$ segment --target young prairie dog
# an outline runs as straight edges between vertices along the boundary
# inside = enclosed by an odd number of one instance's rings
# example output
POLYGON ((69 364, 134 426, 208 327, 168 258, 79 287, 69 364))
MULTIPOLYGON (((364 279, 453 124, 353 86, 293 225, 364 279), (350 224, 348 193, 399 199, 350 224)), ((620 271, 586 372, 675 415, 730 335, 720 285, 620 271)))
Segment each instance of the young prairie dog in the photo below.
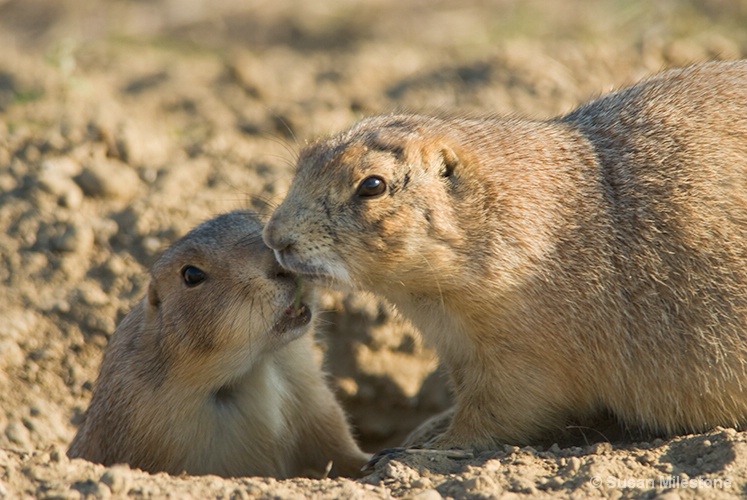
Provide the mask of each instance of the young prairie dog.
POLYGON ((297 298, 297 279, 277 265, 271 251, 261 242, 262 223, 251 212, 235 211, 203 223, 171 246, 152 267, 148 294, 123 320, 109 342, 87 415, 67 454, 106 465, 124 463, 151 472, 214 474, 226 477, 258 475, 282 478, 301 475, 322 476, 331 460, 331 475, 357 475, 368 458, 355 444, 343 412, 326 383, 313 352, 313 314, 311 308, 297 298))
POLYGON ((449 427, 427 444, 436 448, 489 448, 501 443, 526 443, 564 428, 566 423, 609 411, 627 427, 663 433, 701 431, 716 426, 743 426, 747 420, 747 61, 704 64, 670 71, 594 101, 565 116, 547 121, 495 118, 444 118, 410 115, 379 116, 364 120, 339 136, 313 143, 302 150, 290 192, 266 225, 263 236, 283 267, 307 277, 374 292, 388 298, 435 346, 453 381, 456 403, 449 427))

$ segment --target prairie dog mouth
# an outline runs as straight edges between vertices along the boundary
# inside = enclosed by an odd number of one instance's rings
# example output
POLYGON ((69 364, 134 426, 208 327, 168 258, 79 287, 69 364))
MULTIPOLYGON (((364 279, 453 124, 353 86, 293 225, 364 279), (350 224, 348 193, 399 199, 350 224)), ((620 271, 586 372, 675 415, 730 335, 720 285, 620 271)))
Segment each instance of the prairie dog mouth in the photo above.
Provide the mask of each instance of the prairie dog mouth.
POLYGON ((288 331, 308 325, 311 321, 312 315, 310 308, 304 303, 300 303, 299 306, 292 305, 285 309, 281 317, 276 324, 273 330, 277 333, 284 333, 288 331))
POLYGON ((283 333, 309 324, 312 317, 312 313, 310 308, 306 303, 302 302, 304 288, 303 281, 300 277, 298 279, 293 302, 283 312, 280 318, 273 329, 277 333, 283 333))

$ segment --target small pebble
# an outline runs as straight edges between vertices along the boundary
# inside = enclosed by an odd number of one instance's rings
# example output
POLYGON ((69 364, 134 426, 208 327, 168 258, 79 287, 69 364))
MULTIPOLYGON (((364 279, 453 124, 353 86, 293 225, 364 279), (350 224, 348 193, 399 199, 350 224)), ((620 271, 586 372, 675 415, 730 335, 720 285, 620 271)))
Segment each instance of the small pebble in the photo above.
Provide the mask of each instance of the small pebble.
POLYGON ((657 500, 680 500, 681 496, 677 492, 672 490, 673 491, 668 491, 659 495, 654 498, 657 500))
POLYGON ((32 144, 28 144, 24 150, 23 155, 28 162, 33 163, 37 163, 41 158, 41 154, 39 149, 36 145, 32 144))
POLYGON ((129 467, 125 465, 116 465, 109 468, 101 477, 99 481, 107 486, 113 495, 121 495, 127 493, 128 485, 128 479, 127 477, 130 471, 129 467))
POLYGON ((477 492, 486 490, 491 489, 494 485, 492 481, 488 477, 480 476, 475 476, 464 481, 463 485, 467 490, 477 492))
POLYGON ((3 353, 0 357, 0 369, 7 369, 20 366, 25 362, 26 356, 25 352, 21 348, 15 340, 0 337, 0 353, 3 353))
POLYGON ((109 304, 111 300, 109 296, 95 283, 82 283, 78 288, 76 292, 77 298, 84 306, 94 306, 98 307, 109 304))
POLYGON ((513 492, 527 493, 532 495, 536 495, 537 489, 532 481, 526 477, 520 476, 519 477, 511 478, 511 488, 513 492))
POLYGON ((107 499, 112 497, 112 492, 108 485, 102 482, 98 482, 93 484, 91 488, 86 491, 87 497, 92 496, 96 499, 107 499))
POLYGON ((567 472, 570 474, 574 473, 580 470, 582 464, 581 460, 577 457, 571 457, 568 459, 567 472))
POLYGON ((18 341, 22 341, 30 336, 37 324, 38 320, 32 311, 20 309, 3 310, 3 320, 0 324, 0 338, 8 338, 18 341))
POLYGON ((96 219, 91 222, 95 237, 95 241, 100 245, 104 246, 108 245, 109 241, 119 230, 119 226, 116 221, 106 218, 101 219, 96 219))
MULTIPOLYGON (((13 177, 13 176, 5 174, 0 174, 0 192, 9 192, 15 189, 18 185, 18 180, 13 177)), ((0 165, 7 163, 7 162, 2 161, 3 150, 0 148, 0 165)))
POLYGON ((141 189, 142 184, 138 175, 129 165, 115 160, 107 159, 100 159, 86 166, 81 173, 75 179, 86 195, 95 198, 117 199, 126 201, 134 198, 141 189))
POLYGON ((674 469, 673 465, 670 463, 662 463, 657 466, 658 470, 659 470, 665 473, 672 473, 674 469))
POLYGON ((94 240, 93 232, 90 225, 80 222, 74 222, 66 227, 61 235, 53 238, 50 243, 51 249, 64 252, 86 253, 91 250, 94 240))
POLYGON ((42 176, 53 175, 70 178, 80 173, 82 169, 80 163, 70 157, 64 156, 59 157, 51 158, 43 161, 41 166, 42 176))
POLYGON ((32 449, 30 431, 23 424, 17 421, 13 421, 8 424, 5 430, 6 437, 13 443, 25 449, 32 449))
POLYGON ((72 209, 78 208, 82 204, 83 196, 83 192, 79 186, 70 178, 56 172, 44 172, 39 179, 39 185, 43 190, 56 196, 60 205, 72 209))
POLYGON ((56 301, 52 306, 52 311, 63 314, 66 314, 70 312, 71 307, 69 302, 63 299, 56 301))
POLYGON ((163 250, 163 244, 160 239, 152 236, 148 236, 142 240, 142 244, 144 249, 147 253, 152 255, 157 253, 163 250))
POLYGON ((736 437, 737 433, 736 429, 732 428, 726 428, 722 430, 721 434, 725 437, 732 438, 736 437))
POLYGON ((418 478, 420 479, 416 479, 411 483, 411 487, 414 488, 421 489, 430 488, 432 485, 430 480, 426 478, 418 478))
POLYGON ((126 272, 127 266, 123 258, 118 255, 114 254, 106 263, 106 268, 113 276, 117 276, 121 275, 126 272))
POLYGON ((59 446, 55 446, 50 452, 50 461, 57 463, 62 463, 67 461, 67 456, 64 450, 59 446))
POLYGON ((75 500, 79 499, 83 496, 76 490, 69 489, 62 486, 58 486, 38 493, 39 494, 38 498, 41 500, 75 500))
POLYGON ((552 477, 547 481, 546 486, 548 489, 555 490, 559 490, 563 487, 565 483, 564 482, 561 478, 557 477, 552 477))
POLYGON ((591 453, 596 454, 603 454, 611 452, 613 448, 612 444, 607 442, 601 442, 590 446, 591 453))
POLYGON ((439 500, 443 498, 441 494, 437 490, 433 489, 428 489, 426 490, 422 490, 418 492, 404 498, 411 500, 439 500))
POLYGON ((655 455, 651 452, 646 452, 641 456, 637 457, 637 461, 643 465, 647 465, 655 463, 657 459, 655 455))
POLYGON ((77 185, 73 184, 65 192, 60 195, 58 202, 61 206, 71 209, 76 209, 80 207, 82 203, 83 199, 83 193, 77 185))

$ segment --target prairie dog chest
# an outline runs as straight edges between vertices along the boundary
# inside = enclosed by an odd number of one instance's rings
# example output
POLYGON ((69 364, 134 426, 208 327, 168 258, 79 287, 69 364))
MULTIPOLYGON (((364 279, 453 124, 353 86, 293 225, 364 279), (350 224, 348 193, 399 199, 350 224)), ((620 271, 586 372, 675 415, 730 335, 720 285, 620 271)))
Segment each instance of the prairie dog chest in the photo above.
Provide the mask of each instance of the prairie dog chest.
POLYGON ((288 413, 285 408, 291 398, 291 388, 286 376, 274 363, 269 362, 254 370, 252 374, 235 386, 228 386, 220 389, 213 397, 211 408, 218 426, 225 427, 229 425, 238 427, 236 432, 249 432, 255 429, 275 438, 286 432, 287 428, 286 418, 288 413))

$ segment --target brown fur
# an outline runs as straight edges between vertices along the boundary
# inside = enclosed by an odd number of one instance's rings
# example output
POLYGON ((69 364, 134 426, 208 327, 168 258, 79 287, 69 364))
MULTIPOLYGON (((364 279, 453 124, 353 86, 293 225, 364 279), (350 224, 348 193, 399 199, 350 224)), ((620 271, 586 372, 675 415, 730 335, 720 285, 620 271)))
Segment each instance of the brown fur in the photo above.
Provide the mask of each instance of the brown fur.
POLYGON ((356 446, 340 406, 327 386, 314 355, 308 320, 294 320, 296 279, 277 265, 270 250, 261 243, 261 224, 250 212, 233 212, 204 223, 175 244, 154 264, 148 295, 123 320, 109 342, 88 413, 68 452, 70 457, 79 457, 103 464, 126 463, 147 471, 232 476, 267 475, 281 478, 302 475, 322 476, 329 461, 333 461, 332 475, 356 475, 368 457, 356 446), (204 270, 207 279, 189 287, 182 274, 187 265, 204 270))
POLYGON ((455 415, 447 431, 430 443, 434 447, 490 447, 500 443, 526 443, 573 420, 609 411, 628 426, 667 433, 701 431, 716 426, 743 426, 747 421, 747 84, 747 61, 706 64, 670 71, 593 102, 563 117, 547 121, 493 118, 443 118, 409 115, 382 116, 366 119, 341 135, 311 144, 301 152, 297 172, 287 197, 267 224, 263 237, 282 265, 295 272, 378 293, 393 302, 436 347, 453 380, 456 397, 455 415), (386 181, 387 190, 377 197, 363 198, 356 193, 361 182, 371 175, 386 181))

